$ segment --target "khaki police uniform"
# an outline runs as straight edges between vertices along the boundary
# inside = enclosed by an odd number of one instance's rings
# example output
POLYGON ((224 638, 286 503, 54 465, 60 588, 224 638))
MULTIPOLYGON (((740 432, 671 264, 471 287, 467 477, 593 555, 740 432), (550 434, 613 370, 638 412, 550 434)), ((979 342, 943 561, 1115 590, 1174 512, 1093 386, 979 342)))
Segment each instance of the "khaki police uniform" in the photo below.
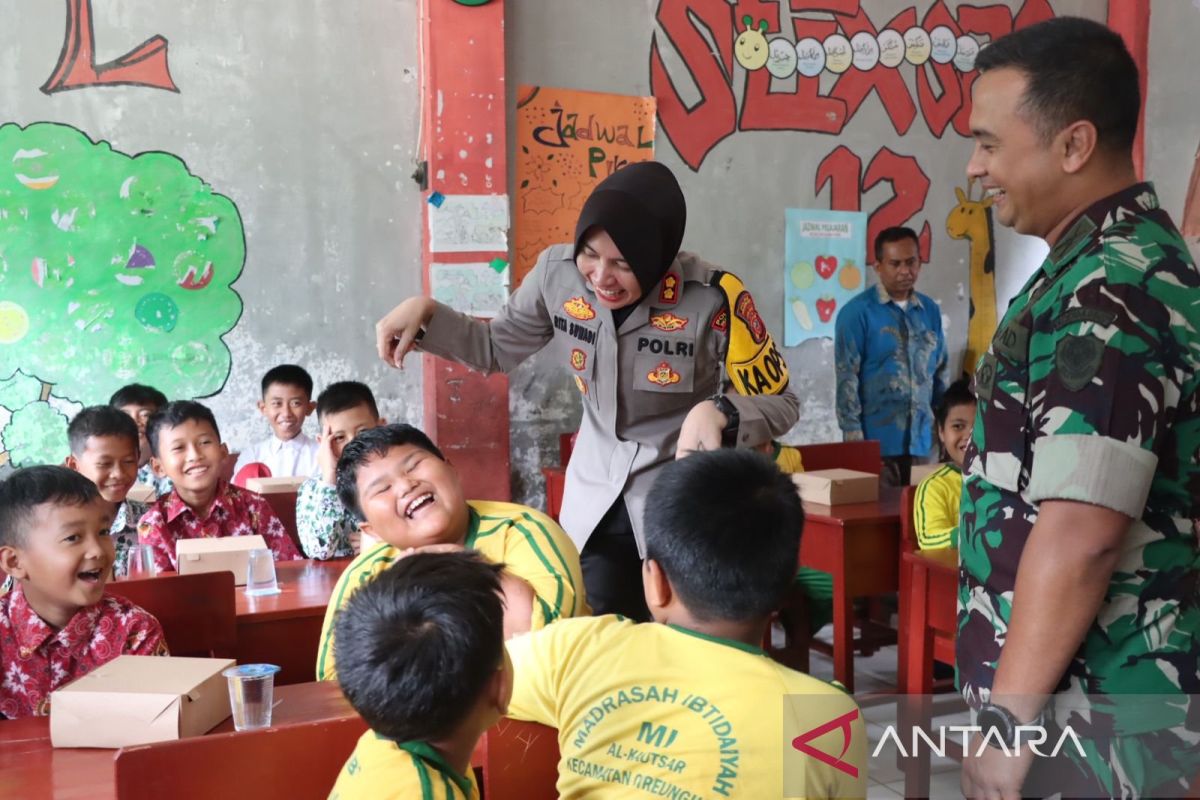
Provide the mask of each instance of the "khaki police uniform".
POLYGON ((580 550, 612 503, 623 494, 640 552, 644 553, 642 515, 646 497, 659 467, 674 457, 680 427, 691 408, 718 392, 724 377, 736 384, 726 395, 741 415, 737 447, 754 447, 788 431, 798 418, 798 399, 786 383, 787 370, 782 354, 773 345, 748 293, 742 292, 732 310, 764 346, 752 362, 724 374, 731 315, 725 292, 714 284, 718 268, 689 253, 681 252, 661 280, 615 331, 611 313, 600 305, 576 266, 572 244, 550 246, 496 318, 482 322, 438 304, 418 346, 427 353, 452 359, 483 372, 509 371, 542 348, 573 376, 583 402, 583 419, 568 468, 560 521, 580 550))

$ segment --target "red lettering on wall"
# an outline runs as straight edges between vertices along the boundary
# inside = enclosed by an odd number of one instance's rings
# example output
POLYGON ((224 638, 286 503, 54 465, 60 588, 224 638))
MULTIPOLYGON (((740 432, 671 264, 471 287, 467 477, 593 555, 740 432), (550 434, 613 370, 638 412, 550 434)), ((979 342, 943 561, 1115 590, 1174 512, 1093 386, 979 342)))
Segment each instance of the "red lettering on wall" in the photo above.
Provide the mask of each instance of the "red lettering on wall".
MULTIPOLYGON (((958 8, 958 26, 962 32, 986 38, 988 42, 992 41, 1011 32, 1013 23, 1011 13, 1008 7, 999 5, 984 7, 964 6, 958 8)), ((971 136, 969 121, 971 105, 971 92, 973 84, 978 75, 977 70, 960 75, 960 85, 964 101, 952 120, 954 129, 961 136, 971 136)))
MULTIPOLYGON (((847 107, 847 120, 853 117, 871 90, 875 90, 896 132, 901 135, 906 134, 916 117, 917 109, 899 70, 881 67, 864 72, 853 68, 841 75, 831 92, 831 96, 844 100, 847 107)), ((838 18, 845 35, 849 39, 863 30, 875 36, 878 32, 864 12, 859 11, 855 16, 838 18)), ((915 10, 911 8, 900 13, 884 27, 902 32, 913 26, 916 20, 915 10)))
POLYGON ((841 145, 825 157, 817 168, 814 193, 819 195, 827 182, 831 184, 830 205, 831 210, 850 211, 861 211, 861 195, 860 188, 861 160, 848 147, 841 145))
POLYGON ((654 34, 651 49, 650 89, 656 98, 660 128, 686 164, 696 171, 712 147, 736 130, 736 103, 729 78, 733 70, 733 42, 736 36, 731 8, 725 0, 662 0, 656 17, 662 29, 654 34), (691 109, 686 106, 668 73, 659 50, 660 36, 668 42, 688 66, 688 70, 702 98, 691 109), (719 53, 714 55, 697 25, 703 25, 716 43, 719 53))
MULTIPOLYGON (((938 64, 931 59, 917 69, 916 78, 918 97, 922 112, 931 132, 940 138, 953 117, 963 107, 963 97, 958 71, 952 63, 938 64), (939 88, 935 90, 933 80, 937 81, 939 88)), ((956 37, 960 35, 958 25, 941 0, 937 0, 930 8, 923 21, 923 30, 930 31, 939 26, 944 25, 950 28, 956 37)))
POLYGON ((167 55, 168 42, 163 36, 155 35, 124 55, 103 64, 95 64, 95 38, 92 20, 91 0, 67 0, 67 16, 64 43, 57 66, 40 90, 47 94, 73 89, 104 85, 137 85, 179 92, 169 73, 167 55))

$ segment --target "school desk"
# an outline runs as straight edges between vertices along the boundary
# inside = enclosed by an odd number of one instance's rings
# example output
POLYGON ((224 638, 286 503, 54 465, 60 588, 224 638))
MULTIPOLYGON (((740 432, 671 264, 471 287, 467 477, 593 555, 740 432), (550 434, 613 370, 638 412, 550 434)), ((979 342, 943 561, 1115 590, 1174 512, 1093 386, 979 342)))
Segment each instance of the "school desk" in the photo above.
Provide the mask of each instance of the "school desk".
MULTIPOLYGON (((116 800, 115 773, 116 749, 52 748, 47 717, 35 717, 12 721, 0 721, 0 797, 27 800, 116 800)), ((481 784, 493 788, 493 797, 535 800, 553 797, 558 755, 557 739, 554 730, 532 723, 503 719, 482 738, 472 757, 472 766, 478 770, 481 784)), ((279 725, 349 718, 355 715, 335 682, 312 682, 276 688, 272 723, 279 725)), ((231 717, 213 729, 212 734, 233 732, 231 717)), ((273 795, 260 789, 246 795, 267 800, 273 795)))
POLYGON ((275 683, 282 685, 311 681, 314 675, 321 628, 325 612, 338 579, 349 563, 350 558, 326 561, 308 560, 276 562, 276 571, 281 594, 250 597, 240 588, 236 589, 237 641, 236 657, 239 663, 271 663, 282 667, 275 683))
POLYGON ((799 565, 828 571, 833 577, 833 649, 834 677, 853 693, 854 616, 852 604, 855 597, 873 596, 898 591, 900 522, 899 515, 900 494, 897 488, 881 487, 879 500, 873 502, 830 506, 804 502, 806 518, 799 554, 799 565))

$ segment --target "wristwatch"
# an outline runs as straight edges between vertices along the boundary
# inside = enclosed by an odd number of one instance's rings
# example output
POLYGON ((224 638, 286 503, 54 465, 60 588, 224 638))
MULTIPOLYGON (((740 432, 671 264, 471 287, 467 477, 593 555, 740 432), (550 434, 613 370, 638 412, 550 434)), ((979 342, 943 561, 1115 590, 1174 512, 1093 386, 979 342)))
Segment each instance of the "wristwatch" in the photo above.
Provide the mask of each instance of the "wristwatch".
POLYGON ((1017 744, 1017 726, 1030 727, 1040 727, 1044 720, 1044 715, 1040 713, 1037 718, 1026 724, 1021 723, 1012 712, 1002 706, 990 703, 984 703, 977 713, 976 724, 980 729, 988 745, 1001 749, 999 743, 1012 750, 1017 744))
POLYGON ((738 430, 740 425, 740 415, 736 406, 723 394, 719 393, 709 398, 716 406, 719 411, 726 417, 727 421, 726 425, 722 432, 721 447, 736 447, 738 430))

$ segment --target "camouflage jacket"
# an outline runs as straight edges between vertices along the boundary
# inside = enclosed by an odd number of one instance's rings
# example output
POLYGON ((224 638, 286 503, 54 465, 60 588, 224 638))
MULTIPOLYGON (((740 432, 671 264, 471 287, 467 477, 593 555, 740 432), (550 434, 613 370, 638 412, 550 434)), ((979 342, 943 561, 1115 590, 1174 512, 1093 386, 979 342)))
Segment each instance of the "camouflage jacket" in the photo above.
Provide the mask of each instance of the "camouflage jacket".
POLYGON ((1019 560, 1043 500, 1074 500, 1114 509, 1133 518, 1101 609, 1059 685, 1059 705, 1081 692, 1104 694, 1193 693, 1200 690, 1194 634, 1200 629, 1196 584, 1199 562, 1193 521, 1200 509, 1200 277, 1181 237, 1149 184, 1138 184, 1096 203, 1077 218, 1010 306, 975 374, 979 407, 966 462, 962 505, 957 653, 960 685, 968 703, 986 699, 1005 638, 1019 560))

